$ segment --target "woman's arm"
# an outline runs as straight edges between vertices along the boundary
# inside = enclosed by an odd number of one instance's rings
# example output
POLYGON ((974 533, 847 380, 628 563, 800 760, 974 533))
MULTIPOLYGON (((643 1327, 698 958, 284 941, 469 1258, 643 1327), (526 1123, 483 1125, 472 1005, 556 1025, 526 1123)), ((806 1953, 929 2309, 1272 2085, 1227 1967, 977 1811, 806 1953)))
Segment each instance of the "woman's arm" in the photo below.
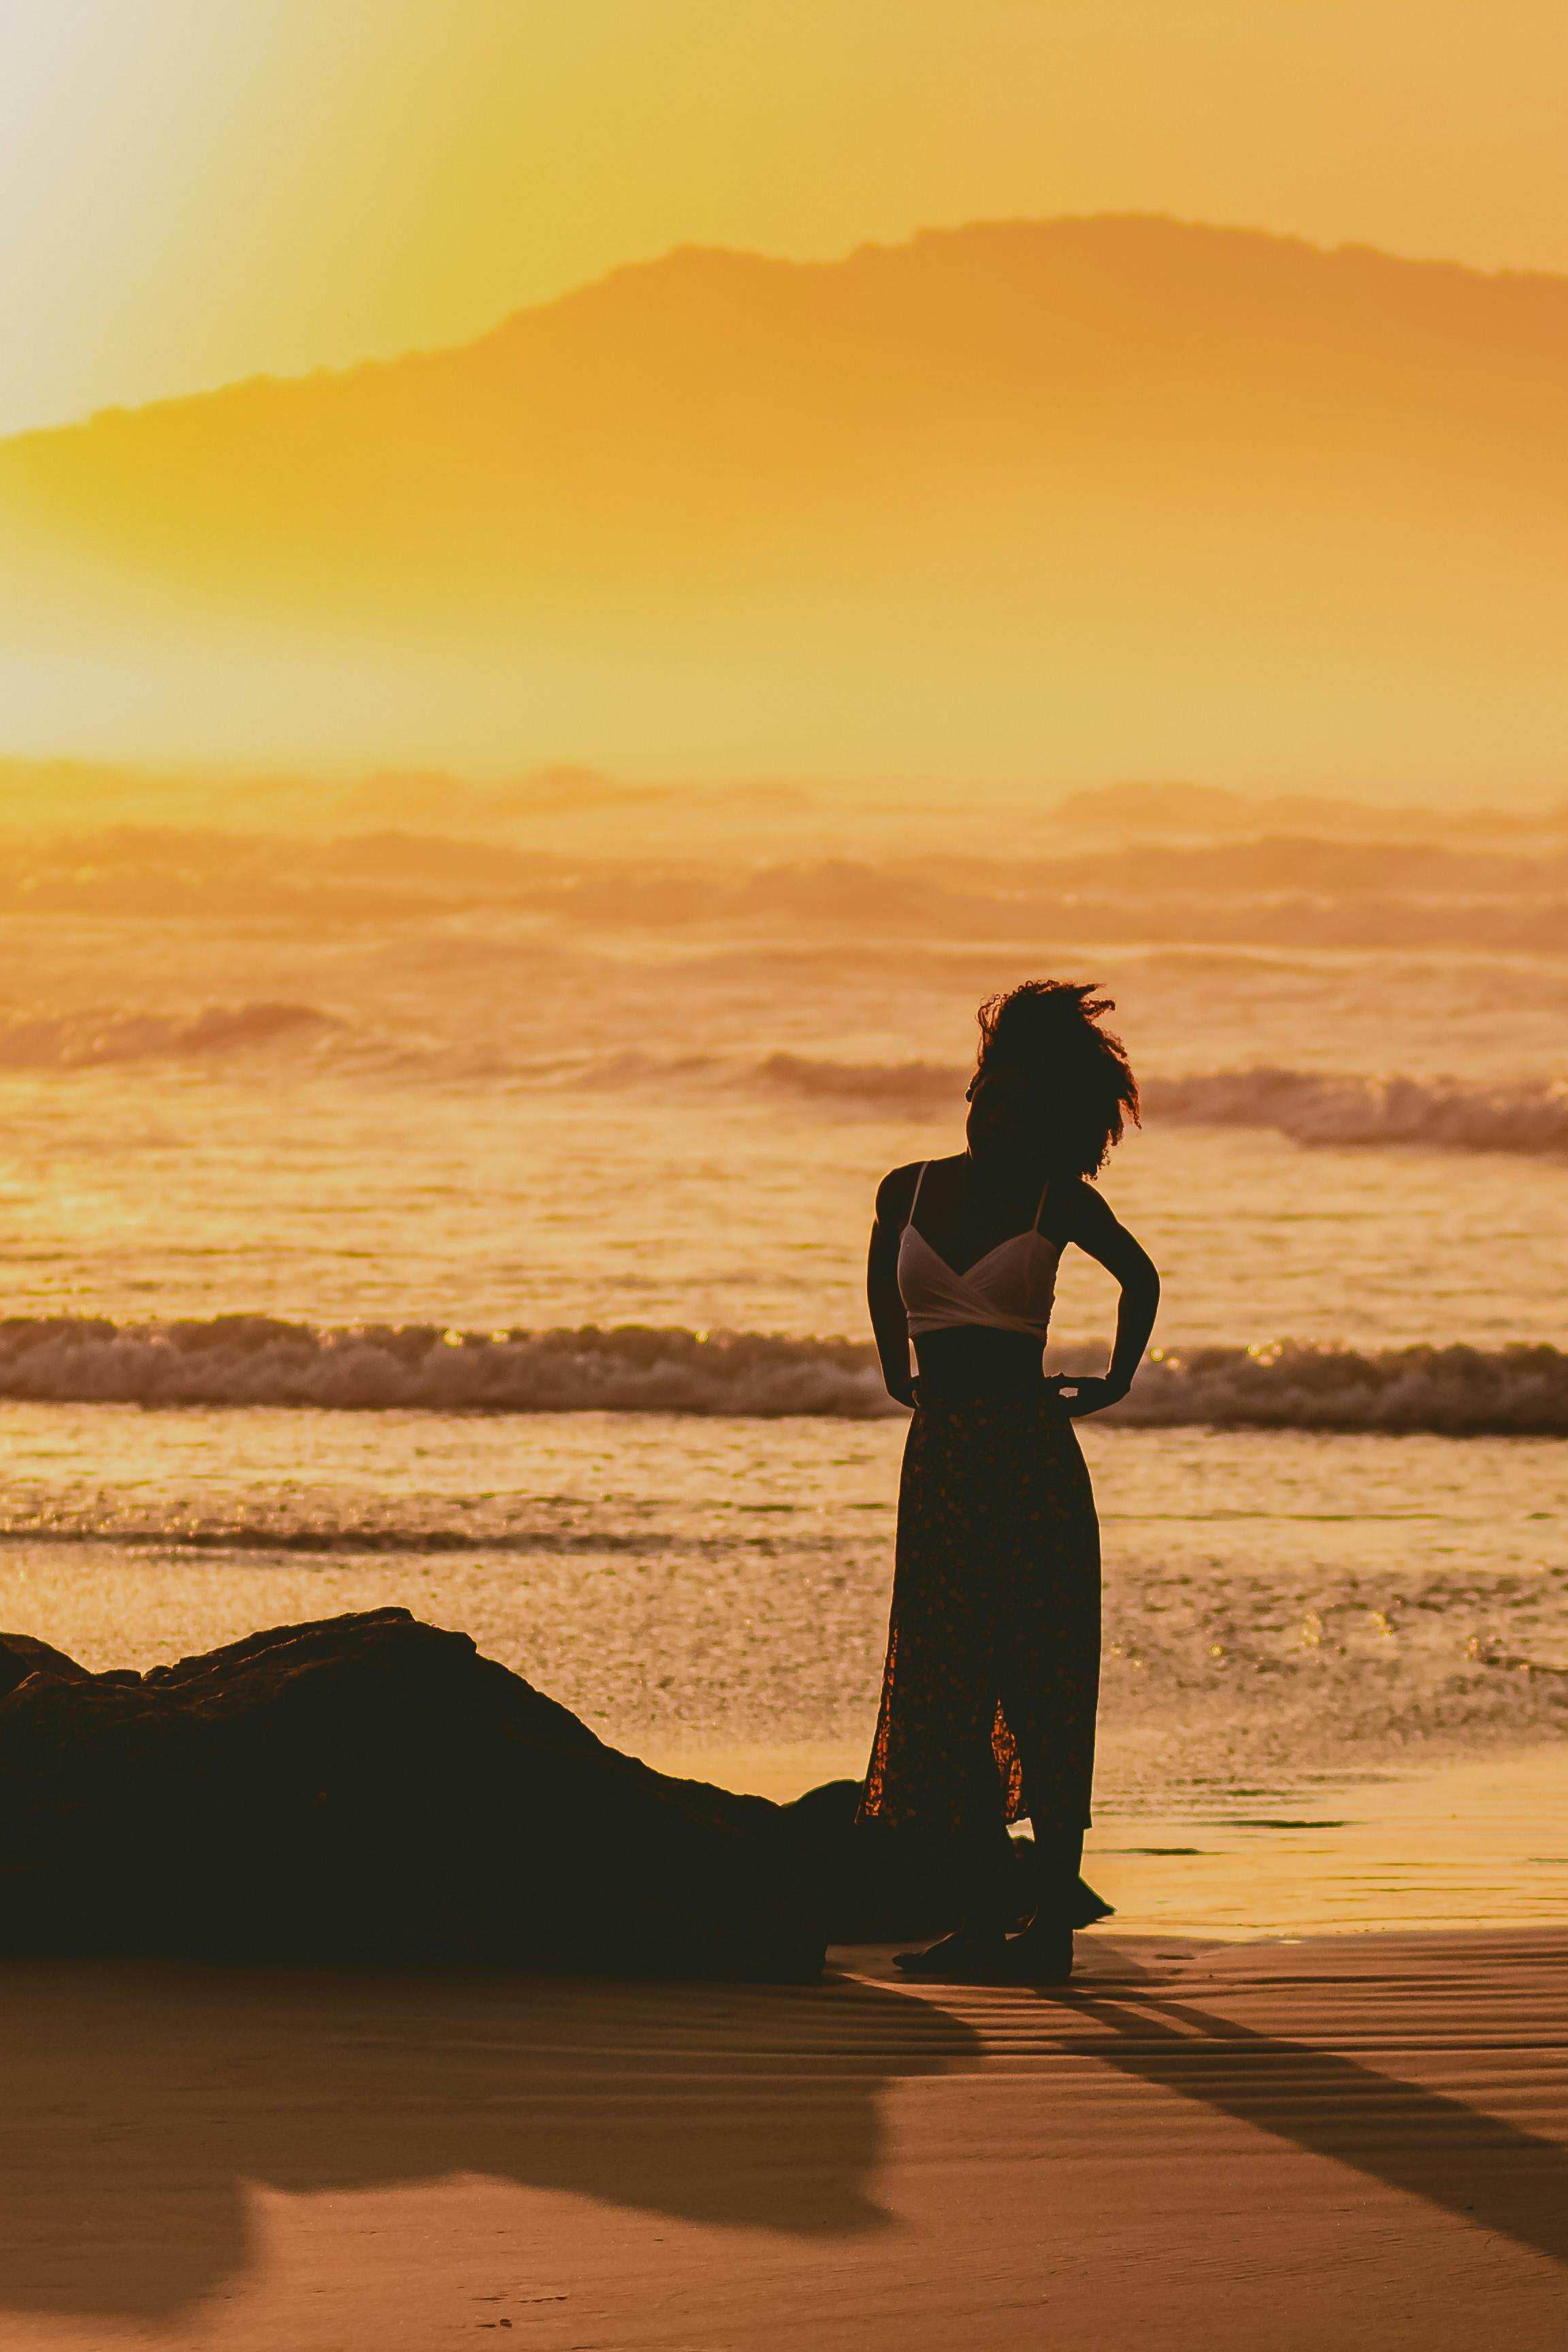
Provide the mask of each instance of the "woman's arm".
POLYGON ((1067 1235, 1110 1273, 1121 1286, 1116 1336, 1108 1373, 1102 1378, 1064 1379, 1058 1384, 1067 1411, 1078 1418, 1113 1404, 1126 1395, 1143 1359, 1157 1313, 1161 1291, 1160 1276, 1152 1260, 1100 1195, 1085 1181, 1076 1187, 1066 1221, 1067 1235))
POLYGON ((909 1213, 917 1171, 911 1166, 893 1171, 879 1186, 868 1261, 868 1303, 887 1392, 905 1406, 913 1404, 907 1314, 898 1286, 897 1262, 900 1234, 909 1213))

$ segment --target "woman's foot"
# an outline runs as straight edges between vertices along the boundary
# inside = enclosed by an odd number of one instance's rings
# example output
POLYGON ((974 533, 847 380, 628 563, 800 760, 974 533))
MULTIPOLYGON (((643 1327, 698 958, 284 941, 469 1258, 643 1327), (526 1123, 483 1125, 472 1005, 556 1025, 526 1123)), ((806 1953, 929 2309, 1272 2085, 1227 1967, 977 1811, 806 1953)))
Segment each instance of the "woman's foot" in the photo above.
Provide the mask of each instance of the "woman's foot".
POLYGON ((907 1976, 936 1982, 994 1982, 1005 1978, 1010 1948, 1008 1939, 1001 1928, 986 1932, 963 1927, 922 1951, 896 1954, 895 1963, 907 1976))
POLYGON ((1114 1908, 1079 1876, 1070 1905, 1071 1926, 1075 1928, 1088 1927, 1114 1915, 1114 1908))

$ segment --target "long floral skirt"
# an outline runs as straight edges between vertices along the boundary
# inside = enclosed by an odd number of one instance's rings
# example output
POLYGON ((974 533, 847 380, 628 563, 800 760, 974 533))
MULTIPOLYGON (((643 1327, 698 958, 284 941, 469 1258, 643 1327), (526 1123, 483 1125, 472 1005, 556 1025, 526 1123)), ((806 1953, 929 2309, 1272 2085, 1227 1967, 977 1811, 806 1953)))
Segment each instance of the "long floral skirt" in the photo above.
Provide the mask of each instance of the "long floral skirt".
POLYGON ((862 1819, 962 1828, 984 1817, 1031 1818, 1037 1836, 1089 1825, 1100 1643, 1100 1538, 1092 1490, 1074 1427, 1053 1399, 1026 1396, 918 1405, 908 1436, 901 1475, 891 1617, 879 1717, 861 1810, 862 1819))

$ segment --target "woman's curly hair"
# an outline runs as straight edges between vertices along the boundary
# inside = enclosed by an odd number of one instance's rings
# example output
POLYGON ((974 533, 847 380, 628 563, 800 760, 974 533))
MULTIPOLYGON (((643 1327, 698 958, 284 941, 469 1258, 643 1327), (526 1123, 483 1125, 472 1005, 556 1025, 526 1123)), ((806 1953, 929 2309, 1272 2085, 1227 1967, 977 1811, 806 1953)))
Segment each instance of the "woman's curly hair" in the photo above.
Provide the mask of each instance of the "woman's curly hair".
POLYGON ((1062 981, 1030 981, 984 1002, 978 1011, 980 1036, 975 1076, 1002 1065, 1023 1072, 1047 1102, 1058 1141, 1052 1155, 1063 1169, 1088 1177, 1096 1174, 1123 1134, 1126 1121, 1141 1124, 1138 1087, 1121 1038, 1100 1025, 1115 1003, 1098 992, 1099 983, 1079 984, 1062 981))

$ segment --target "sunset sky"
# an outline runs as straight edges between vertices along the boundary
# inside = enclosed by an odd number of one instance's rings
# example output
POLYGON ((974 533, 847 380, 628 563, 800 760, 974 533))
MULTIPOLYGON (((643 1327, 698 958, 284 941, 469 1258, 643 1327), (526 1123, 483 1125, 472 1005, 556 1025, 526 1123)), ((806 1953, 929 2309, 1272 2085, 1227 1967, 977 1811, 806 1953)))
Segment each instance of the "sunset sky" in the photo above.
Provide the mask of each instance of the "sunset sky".
POLYGON ((515 308, 683 242, 731 244, 804 258, 967 218, 1159 210, 1500 268, 1568 270, 1568 12, 1559 0, 7 0, 0 12, 0 431, 68 418, 105 404, 467 338, 515 308))

